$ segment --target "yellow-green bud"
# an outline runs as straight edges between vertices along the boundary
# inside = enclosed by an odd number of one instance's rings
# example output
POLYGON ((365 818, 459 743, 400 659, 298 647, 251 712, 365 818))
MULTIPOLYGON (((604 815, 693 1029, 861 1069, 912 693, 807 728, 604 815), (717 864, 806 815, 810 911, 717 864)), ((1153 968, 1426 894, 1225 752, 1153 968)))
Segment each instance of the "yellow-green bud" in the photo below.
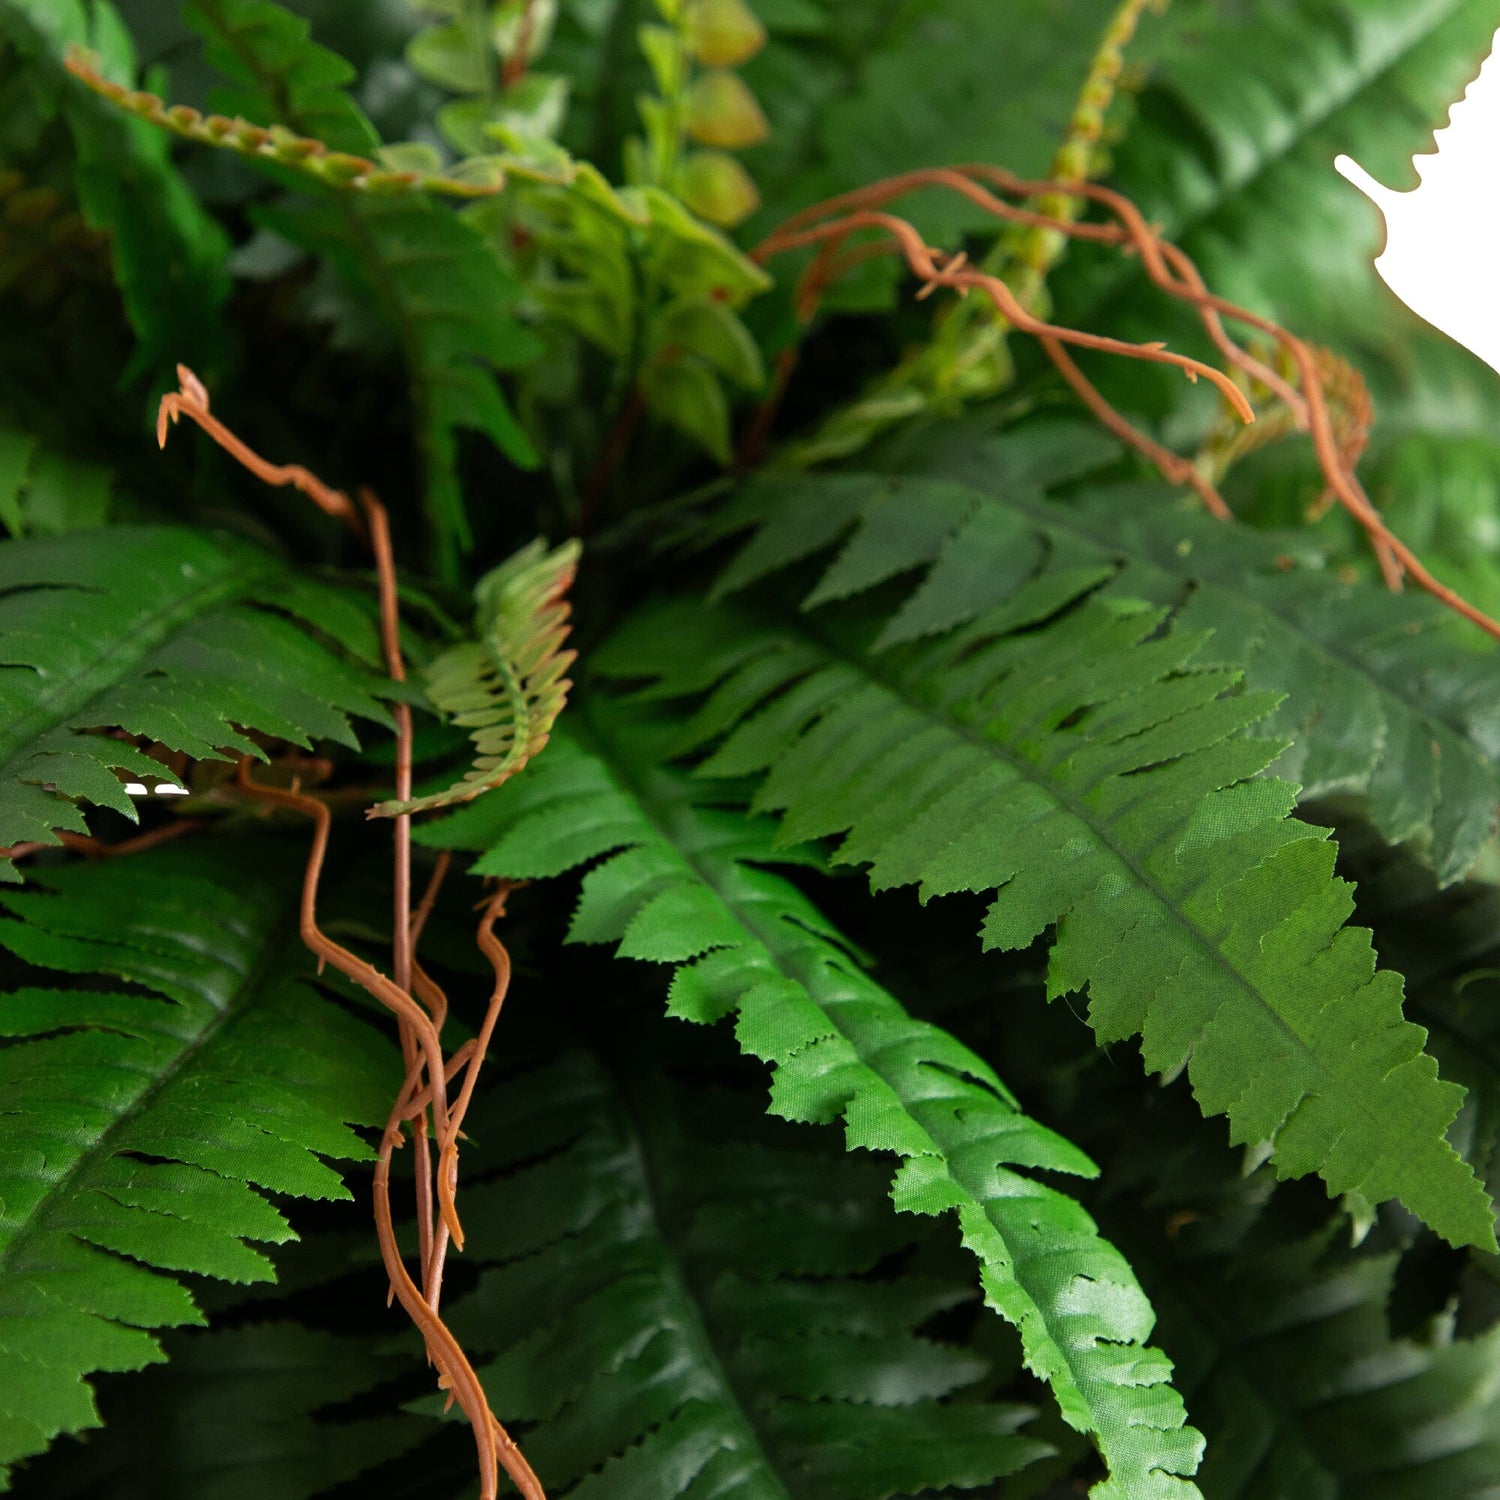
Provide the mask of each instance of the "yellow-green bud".
POLYGON ((769 124, 752 92, 736 74, 723 69, 715 69, 700 74, 691 84, 686 97, 686 116, 688 132, 696 140, 706 145, 734 149, 746 147, 764 140, 769 133, 769 124))
POLYGON ((739 223, 759 206, 759 194, 749 175, 736 159, 720 151, 693 152, 683 165, 681 197, 691 211, 709 223, 728 229, 739 223))
POLYGON ((760 51, 767 41, 766 29, 743 0, 695 0, 685 15, 685 30, 689 49, 699 62, 708 67, 734 67, 746 61, 760 51))

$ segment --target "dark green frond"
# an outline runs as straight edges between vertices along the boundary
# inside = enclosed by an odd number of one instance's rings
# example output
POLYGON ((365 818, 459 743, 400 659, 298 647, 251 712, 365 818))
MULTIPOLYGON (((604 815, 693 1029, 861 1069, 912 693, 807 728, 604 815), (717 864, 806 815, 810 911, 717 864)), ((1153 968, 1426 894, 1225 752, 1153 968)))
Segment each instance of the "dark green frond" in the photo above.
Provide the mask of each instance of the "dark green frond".
POLYGON ((782 609, 740 612, 681 601, 645 612, 594 659, 601 669, 654 682, 663 697, 712 691, 685 744, 719 743, 704 774, 767 774, 755 805, 782 811, 784 841, 843 835, 836 859, 868 865, 876 888, 917 884, 923 898, 966 890, 994 896, 981 934, 986 948, 1019 949, 1053 929, 1049 994, 1088 990, 1090 1019, 1101 1042, 1141 1035, 1147 1067, 1170 1074, 1186 1065, 1205 1114, 1228 1114, 1233 1141, 1273 1143, 1278 1170, 1289 1176, 1318 1171, 1334 1193, 1357 1191, 1374 1202, 1397 1198, 1454 1243, 1494 1244, 1494 1212, 1486 1192, 1444 1138, 1463 1098, 1423 1053, 1424 1031, 1402 1019, 1400 975, 1376 969, 1368 933, 1345 925, 1353 904, 1326 833, 1291 819, 1293 788, 1261 774, 1279 747, 1244 733, 1275 705, 1269 694, 1240 692, 1236 669, 1199 663, 1204 636, 1161 632, 1166 612, 1093 591, 1114 572, 1107 564, 1079 563, 1023 581, 1008 602, 932 645, 871 650, 883 622, 782 609))
POLYGON ((927 1320, 973 1295, 942 1263, 890 1273, 891 1260, 929 1236, 882 1200, 883 1169, 782 1140, 744 1096, 684 1089, 660 1072, 663 1043, 649 1023, 637 1036, 568 1047, 506 1083, 475 1122, 489 1161, 511 1169, 467 1189, 465 1221, 489 1261, 473 1294, 452 1306, 454 1328, 479 1348, 501 1351, 481 1372, 497 1408, 537 1427, 526 1448, 551 1494, 570 1497, 723 1496, 727 1500, 878 1500, 932 1490, 978 1490, 1048 1450, 1018 1433, 1031 1411, 981 1398, 986 1358, 923 1333, 927 1320))
POLYGON ((109 518, 116 478, 108 467, 49 450, 29 431, 9 425, 0 415, 0 526, 12 537, 57 535, 102 524, 109 518))
POLYGON ((1028 1366, 1052 1386, 1068 1422, 1096 1439, 1113 1476, 1094 1493, 1101 1499, 1194 1494, 1190 1481, 1199 1444, 1169 1383, 1170 1365, 1147 1346, 1153 1317, 1127 1266, 1072 1200, 1032 1174, 1037 1168, 1089 1175, 1093 1165, 1065 1141, 1026 1116, 989 1066, 939 1028, 917 1020, 855 965, 825 918, 789 882, 759 866, 778 859, 771 823, 715 806, 723 793, 658 765, 665 739, 660 724, 635 722, 597 695, 567 717, 554 744, 525 776, 418 834, 428 844, 485 850, 475 869, 512 878, 545 878, 608 854, 585 878, 570 940, 615 943, 621 956, 676 964, 668 1010, 689 1019, 712 1022, 734 1014, 740 1047, 773 1065, 772 1109, 787 1118, 813 1122, 843 1121, 849 1147, 893 1152, 903 1159, 892 1190, 898 1208, 925 1215, 956 1213, 964 1242, 977 1258, 988 1302, 1019 1330, 1028 1366))
POLYGON ((1214 632, 1195 662, 1243 671, 1246 687, 1281 700, 1249 732, 1287 746, 1270 770, 1300 784, 1303 799, 1337 798, 1359 806, 1390 842, 1409 845, 1430 860, 1446 883, 1465 873, 1493 829, 1500 795, 1500 662, 1469 651, 1453 614, 1417 590, 1395 598, 1375 582, 1349 582, 1322 568, 1317 548, 1300 536, 1222 526, 1162 485, 1094 483, 1057 502, 1044 493, 1113 456, 1110 442, 1091 426, 1059 421, 987 439, 939 427, 887 454, 893 473, 757 480, 715 524, 718 534, 752 523, 757 530, 723 574, 718 591, 726 594, 842 542, 842 550, 805 599, 805 607, 866 592, 893 578, 924 572, 876 639, 877 650, 969 623, 1046 576, 1096 568, 1106 595, 1168 607, 1177 630, 1214 632))
POLYGON ((419 1421, 386 1411, 338 1422, 319 1420, 323 1410, 355 1401, 401 1370, 406 1361, 381 1352, 372 1338, 324 1333, 290 1321, 255 1322, 238 1326, 187 1331, 168 1338, 169 1362, 145 1371, 103 1406, 106 1428, 73 1453, 56 1452, 21 1482, 21 1494, 45 1494, 52 1500, 201 1500, 309 1500, 406 1449, 421 1435, 419 1421))
POLYGON ((9 40, 30 72, 33 98, 41 111, 60 117, 68 128, 78 157, 73 182, 82 212, 90 228, 108 235, 116 283, 138 341, 124 380, 147 376, 168 385, 174 363, 185 360, 210 377, 223 363, 222 307, 231 287, 226 264, 230 242, 223 228, 190 191, 170 160, 170 142, 161 132, 111 107, 66 74, 61 60, 69 45, 88 46, 102 55, 102 67, 114 80, 135 85, 134 45, 112 6, 87 0, 0 0, 0 44, 9 40))
POLYGON ((1391 1317, 1399 1261, 1377 1228, 1363 1245, 1351 1245, 1348 1221, 1340 1214, 1323 1220, 1273 1190, 1265 1170, 1246 1173, 1232 1157, 1183 1148, 1192 1124, 1180 1107, 1140 1108, 1139 1100, 1120 1097, 1092 1122, 1113 1185, 1093 1206, 1130 1253, 1160 1312, 1160 1337, 1173 1354, 1189 1407, 1209 1439, 1200 1483, 1210 1500, 1425 1500, 1491 1500, 1500 1466, 1500 1328, 1469 1337, 1458 1334, 1447 1311, 1407 1337, 1392 1334, 1391 1317))
POLYGON ((399 1068, 393 1048, 316 991, 297 929, 297 860, 272 847, 241 844, 233 870, 208 840, 196 847, 178 845, 118 862, 75 864, 39 872, 27 889, 0 891, 0 944, 30 965, 75 976, 107 975, 126 982, 127 990, 27 987, 0 998, 0 1034, 17 1040, 0 1053, 7 1159, 0 1191, 0 1338, 8 1373, 0 1393, 0 1464, 41 1452, 57 1434, 98 1425, 87 1377, 98 1371, 136 1370, 162 1357, 150 1330, 203 1321, 187 1289, 165 1271, 244 1282, 271 1277, 270 1261, 249 1242, 284 1242, 292 1233, 264 1192, 319 1198, 348 1197, 338 1174, 321 1159, 365 1160, 373 1153, 348 1126, 381 1120, 399 1068))
MULTIPOLYGON (((469 533, 457 471, 458 430, 481 432, 519 466, 534 467, 538 457, 496 382, 495 372, 527 361, 540 347, 512 314, 522 287, 479 230, 449 207, 417 192, 385 197, 331 191, 309 200, 259 212, 261 221, 304 249, 328 258, 365 307, 374 310, 399 348, 411 383, 412 417, 423 458, 425 496, 443 572, 456 572, 456 553, 468 545, 469 533)), ((318 137, 320 127, 332 127, 328 145, 369 155, 374 130, 341 91, 350 71, 341 58, 308 40, 306 25, 271 0, 192 0, 191 21, 209 42, 209 54, 237 87, 225 104, 258 124, 282 123, 303 136, 318 137)))
MULTIPOLYGON (((1380 243, 1380 215, 1361 192, 1331 168, 1337 154, 1347 153, 1390 186, 1415 186, 1412 155, 1433 150, 1432 133, 1479 70, 1500 20, 1493 0, 1257 0, 1232 8, 1205 6, 1183 12, 1181 38, 1161 62, 1129 132, 1115 150, 1112 181, 1194 258, 1217 294, 1275 317, 1304 336, 1330 344, 1365 369, 1383 419, 1417 419, 1445 432, 1491 430, 1497 378, 1476 359, 1411 313, 1370 269, 1380 243)), ((1195 338, 1190 319, 1164 324, 1160 300, 1139 298, 1139 271, 1117 260, 1075 255, 1053 285, 1066 320, 1131 336, 1170 337, 1175 347, 1195 338)))
MULTIPOLYGON (((370 691, 379 684, 369 670, 343 660, 301 627, 299 620, 362 652, 374 645, 370 620, 338 590, 294 574, 268 552, 228 535, 185 528, 116 527, 0 544, 0 848, 31 840, 55 843, 54 829, 87 830, 78 803, 93 802, 135 818, 134 806, 115 772, 171 780, 165 767, 136 747, 138 736, 195 758, 265 757, 250 735, 261 732, 307 746, 315 736, 355 746, 349 714, 391 722, 370 691)), ((0 877, 16 878, 9 861, 3 861, 0 877)))

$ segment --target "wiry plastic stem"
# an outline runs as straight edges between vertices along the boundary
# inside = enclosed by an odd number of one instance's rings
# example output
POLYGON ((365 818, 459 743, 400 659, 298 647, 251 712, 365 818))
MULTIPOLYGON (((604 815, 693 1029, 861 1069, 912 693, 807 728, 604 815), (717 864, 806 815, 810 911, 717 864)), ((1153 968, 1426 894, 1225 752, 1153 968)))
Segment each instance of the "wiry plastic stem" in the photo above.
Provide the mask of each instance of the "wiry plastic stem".
MULTIPOLYGON (((798 312, 805 326, 834 275, 867 254, 896 250, 928 285, 950 286, 961 293, 980 287, 1012 326, 1035 337, 1069 385, 1107 428, 1154 463, 1170 481, 1190 486, 1215 515, 1229 520, 1231 512, 1207 476, 1190 460, 1158 444, 1117 412, 1079 369, 1066 346, 1101 349, 1135 359, 1176 364, 1192 377, 1207 373, 1243 420, 1254 420, 1247 398, 1224 374, 1154 344, 1138 345, 1062 328, 1029 315, 1002 280, 928 247, 912 225, 883 210, 886 204, 919 188, 946 187, 1007 222, 1051 230, 1139 255, 1148 276, 1159 289, 1193 306, 1211 339, 1230 363, 1282 399, 1298 427, 1310 434, 1329 492, 1365 530, 1389 586, 1399 588, 1406 577, 1492 637, 1500 640, 1500 625, 1435 578, 1380 517, 1354 472, 1363 440, 1340 443, 1315 349, 1279 325, 1210 292, 1188 254, 1163 238, 1124 194, 1088 182, 1029 181, 990 164, 911 171, 829 199, 792 216, 751 254, 760 262, 795 248, 819 247, 798 288, 798 312), (1079 223, 1005 201, 988 188, 1030 201, 1066 193, 1097 203, 1111 214, 1113 223, 1079 223), (1240 345, 1226 332, 1225 318, 1270 337, 1287 355, 1299 374, 1296 387, 1240 345), (874 245, 843 249, 852 233, 876 229, 884 237, 874 245)), ((781 378, 751 428, 757 439, 765 432, 786 379, 781 378)), ((790 374, 789 359, 778 373, 790 374)))
MULTIPOLYGON (((450 1240, 462 1249, 463 1236, 456 1205, 460 1129, 509 983, 509 957, 493 930, 511 886, 503 885, 486 901, 477 939, 496 976, 480 1035, 445 1061, 439 1033, 448 1009, 446 995, 416 961, 416 946, 448 869, 449 856, 441 856, 416 910, 412 910, 410 815, 397 816, 394 843, 393 979, 323 934, 316 919, 317 897, 333 818, 328 802, 300 791, 256 783, 246 757, 237 766, 236 785, 247 797, 303 814, 313 820, 314 834, 304 877, 299 920, 303 941, 323 965, 328 962, 397 1016, 405 1077, 384 1129, 373 1181, 377 1235, 391 1291, 420 1331, 441 1387, 458 1400, 475 1430, 482 1500, 495 1500, 501 1467, 527 1500, 546 1500, 540 1482, 491 1410, 478 1377, 439 1314, 443 1269, 450 1240), (421 1286, 411 1278, 395 1235, 389 1196, 390 1162, 409 1120, 416 1148, 415 1173, 421 1286), (435 1177, 429 1142, 428 1113, 438 1150, 435 1177), (464 1073, 455 1103, 450 1107, 448 1085, 464 1073)), ((164 444, 169 424, 186 415, 257 476, 273 485, 293 485, 367 541, 375 558, 380 604, 380 635, 386 670, 396 683, 407 676, 400 643, 397 574, 386 510, 371 489, 361 488, 359 506, 300 465, 271 465, 211 415, 207 391, 188 368, 179 365, 180 390, 163 398, 158 419, 158 439, 164 444)), ((412 729, 410 708, 400 700, 392 706, 397 732, 395 780, 398 800, 410 799, 412 784, 412 729)))

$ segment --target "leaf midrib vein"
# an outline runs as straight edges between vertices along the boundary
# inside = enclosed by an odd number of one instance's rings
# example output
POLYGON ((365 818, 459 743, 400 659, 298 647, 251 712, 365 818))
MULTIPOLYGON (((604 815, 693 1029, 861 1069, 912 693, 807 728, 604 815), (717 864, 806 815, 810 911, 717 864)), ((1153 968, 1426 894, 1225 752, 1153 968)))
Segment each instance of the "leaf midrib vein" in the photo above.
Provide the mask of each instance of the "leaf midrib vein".
MULTIPOLYGON (((1349 1104, 1348 1094, 1303 1038, 1260 991, 1256 985, 1227 959, 1215 943, 1181 908, 1160 885, 1063 786, 1038 774, 1036 765, 1013 752, 1004 741, 988 737, 945 715, 939 707, 911 694, 905 686, 882 671, 874 662, 856 657, 806 619, 796 627, 832 658, 844 662, 876 683, 917 716, 938 724, 960 741, 1007 764, 1020 777, 1057 802, 1110 853, 1175 925, 1189 936, 1192 947, 1208 955, 1213 965, 1226 975, 1233 988, 1243 993, 1269 1018, 1307 1060, 1312 1070, 1335 1086, 1331 1095, 1349 1104)), ((1367 1106, 1362 1093, 1351 1102, 1378 1136, 1380 1114, 1367 1106)), ((1309 839, 1317 835, 1309 828, 1309 839)))
MULTIPOLYGON (((953 1158, 880 1069, 869 1061, 865 1051, 782 958, 775 940, 778 933, 743 912, 713 876, 712 868, 687 851, 659 815, 651 795, 633 775, 628 755, 613 753, 608 734, 586 719, 589 734, 607 765, 669 849, 673 851, 687 870, 717 895, 722 905, 749 937, 764 949, 780 973, 797 983, 837 1035, 850 1046, 862 1065, 900 1100, 903 1110, 932 1146, 932 1158, 939 1161, 983 1217, 985 1223, 1006 1248, 1012 1274, 1066 1365, 1078 1398, 1093 1416, 1091 1429, 1105 1443, 1108 1424, 1100 1419, 1101 1403, 1089 1394, 1096 1383, 1078 1363, 1074 1343, 1061 1335, 1045 1303, 1021 1277, 1022 1260, 1038 1260, 1043 1256, 1024 1257, 1016 1252, 1002 1229, 991 1219, 985 1198, 955 1171, 953 1158)), ((782 921, 778 914, 771 919, 771 928, 782 921)), ((829 944, 831 955, 838 952, 829 944)))
POLYGON ((247 997, 259 990, 271 972, 283 961, 282 942, 298 915, 294 905, 286 907, 268 926, 249 966, 222 1010, 204 997, 213 1013, 195 1036, 187 1038, 165 1068, 140 1092, 116 1112, 116 1116, 37 1205, 6 1246, 0 1249, 0 1278, 12 1268, 19 1246, 46 1230, 46 1220, 54 1209, 72 1196, 75 1185, 90 1168, 116 1154, 111 1143, 120 1131, 143 1116, 163 1090, 178 1078, 212 1041, 244 1016, 247 997))
POLYGON ((181 594, 148 615, 130 622, 130 628, 79 670, 60 679, 43 691, 35 708, 8 723, 0 734, 0 778, 11 779, 16 775, 17 762, 27 754, 28 744, 77 718, 90 702, 107 690, 126 681, 154 651, 189 622, 219 604, 241 598, 250 584, 267 570, 262 566, 243 562, 189 593, 181 594))

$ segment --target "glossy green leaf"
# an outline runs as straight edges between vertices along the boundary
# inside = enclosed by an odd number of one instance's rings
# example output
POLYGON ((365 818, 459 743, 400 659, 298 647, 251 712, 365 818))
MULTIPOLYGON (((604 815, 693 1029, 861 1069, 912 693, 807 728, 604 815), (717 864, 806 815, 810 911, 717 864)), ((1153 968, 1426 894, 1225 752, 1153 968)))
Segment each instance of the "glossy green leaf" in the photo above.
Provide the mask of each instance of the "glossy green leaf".
POLYGON ((349 715, 391 722, 371 693, 379 684, 371 668, 350 663, 304 627, 325 631, 365 654, 374 655, 373 627, 337 590, 294 575, 272 554, 229 535, 183 528, 120 526, 0 544, 0 720, 0 848, 28 841, 55 842, 54 829, 87 830, 79 804, 92 801, 135 818, 134 804, 115 773, 172 781, 172 774, 137 745, 154 741, 198 759, 266 754, 248 734, 256 731, 309 747, 314 737, 355 745, 349 715))
POLYGON ((272 847, 241 845, 242 866, 232 871, 212 847, 177 845, 130 859, 41 870, 27 889, 0 892, 0 945, 32 967, 78 976, 84 987, 42 988, 36 982, 0 998, 0 1031, 13 1042, 0 1053, 7 1141, 0 1220, 0 1344, 7 1370, 0 1387, 0 1466, 42 1451, 56 1435, 99 1425, 88 1377, 99 1371, 135 1370, 163 1357, 151 1330, 203 1321, 187 1288, 166 1271, 244 1282, 271 1278, 270 1261, 253 1243, 283 1242, 292 1232, 265 1192, 326 1199, 350 1196, 326 1160, 368 1160, 371 1149, 348 1126, 377 1122, 400 1069, 393 1048, 311 987, 312 967, 296 931, 298 857, 272 847), (97 974, 125 981, 124 992, 90 987, 97 974))
POLYGON ((584 712, 588 728, 560 740, 529 775, 420 833, 424 843, 484 850, 475 870, 511 878, 546 877, 608 854, 586 874, 569 939, 616 943, 619 955, 680 965, 671 985, 669 1011, 703 1023, 734 1015, 740 1046, 773 1065, 772 1110, 793 1121, 843 1121, 847 1145, 902 1157, 891 1192, 899 1209, 925 1215, 956 1213, 964 1243, 977 1259, 988 1304, 1018 1328, 1029 1368, 1051 1385, 1067 1422, 1098 1441, 1112 1478, 1095 1489, 1097 1499, 1196 1493, 1185 1477, 1196 1468, 1200 1444, 1169 1384, 1170 1365, 1146 1344, 1153 1318, 1126 1265, 1072 1200, 1033 1175, 1036 1168, 1090 1175, 1093 1166, 1068 1143, 1025 1115, 991 1068, 946 1032, 916 1019, 853 963, 825 918, 787 880, 759 867, 777 858, 770 823, 716 807, 713 790, 654 764, 664 744, 661 725, 635 723, 597 697, 584 712))

